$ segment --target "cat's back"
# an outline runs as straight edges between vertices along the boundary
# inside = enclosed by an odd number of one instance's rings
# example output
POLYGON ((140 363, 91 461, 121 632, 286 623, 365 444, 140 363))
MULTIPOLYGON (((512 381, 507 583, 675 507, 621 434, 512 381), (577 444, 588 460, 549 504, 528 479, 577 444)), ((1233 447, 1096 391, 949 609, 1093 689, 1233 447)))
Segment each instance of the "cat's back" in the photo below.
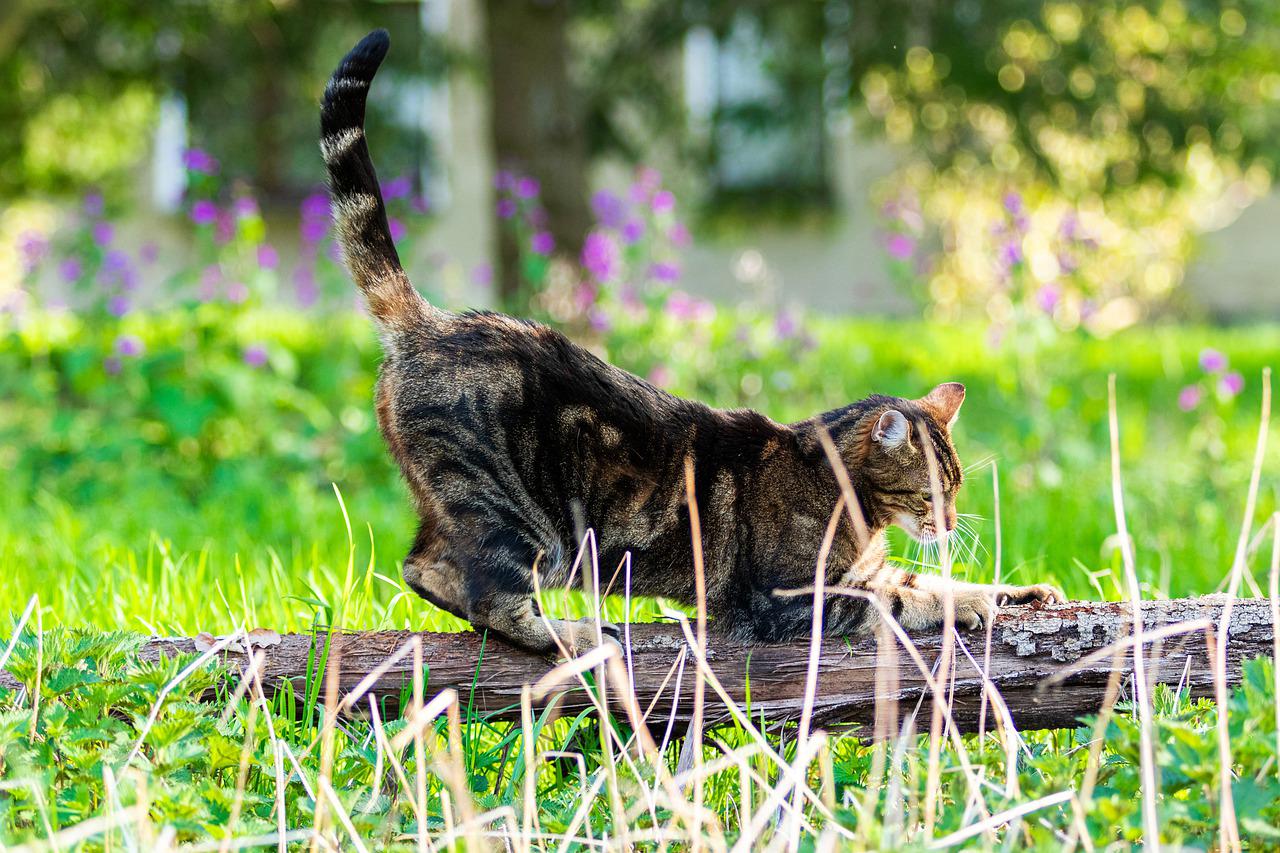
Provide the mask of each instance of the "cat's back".
POLYGON ((611 365, 557 331, 539 323, 489 311, 469 311, 435 318, 388 348, 386 369, 394 373, 398 389, 407 397, 507 409, 532 407, 544 411, 567 407, 589 407, 602 415, 634 427, 675 418, 698 418, 711 410, 701 404, 675 397, 633 375, 611 365))

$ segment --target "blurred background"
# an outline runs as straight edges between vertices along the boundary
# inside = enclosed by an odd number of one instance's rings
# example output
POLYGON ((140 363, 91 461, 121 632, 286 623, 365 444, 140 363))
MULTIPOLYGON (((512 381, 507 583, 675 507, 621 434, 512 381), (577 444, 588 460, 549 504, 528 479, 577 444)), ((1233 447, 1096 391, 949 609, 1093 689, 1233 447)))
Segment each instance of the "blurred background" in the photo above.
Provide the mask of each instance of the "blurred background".
MULTIPOLYGON (((1076 595, 1109 595, 1118 553, 1110 508, 1106 376, 1116 372, 1142 577, 1152 592, 1208 591, 1219 582, 1238 534, 1265 368, 1280 354, 1280 201, 1273 188, 1280 146, 1280 6, 1269 0, 1100 0, 1096 2, 817 0, 777 3, 736 0, 425 0, 421 2, 10 0, 0 10, 0 464, 10 475, 0 502, 0 560, 24 567, 0 578, 0 601, 24 601, 34 577, 57 576, 66 618, 186 627, 202 612, 201 583, 164 586, 165 571, 182 571, 278 604, 277 622, 302 617, 277 599, 303 584, 307 600, 333 602, 333 561, 346 562, 346 535, 333 485, 344 494, 363 554, 391 586, 413 522, 369 415, 377 346, 335 252, 317 140, 317 100, 336 61, 370 28, 391 30, 392 52, 371 93, 369 136, 396 238, 417 286, 448 307, 499 307, 553 323, 602 355, 674 392, 791 421, 876 391, 916 396, 943 379, 969 383, 960 452, 975 465, 965 497, 976 516, 963 559, 971 573, 1055 577, 1076 595), (994 561, 995 465, 1005 485, 1004 566, 994 561), (115 604, 86 618, 75 603, 87 594, 115 604)), ((408 625, 428 608, 401 603, 381 618, 408 625)), ((1252 539, 1275 508, 1274 486, 1265 484, 1252 539)))
MULTIPOLYGON (((32 286, 33 258, 85 193, 121 232, 112 245, 167 268, 186 262, 203 226, 224 242, 251 203, 260 211, 283 280, 273 297, 308 304, 320 296, 304 202, 324 180, 316 150, 316 102, 332 65, 364 31, 385 25, 394 35, 389 66, 373 90, 372 149, 391 196, 408 202, 397 229, 411 242, 418 281, 466 304, 494 304, 541 283, 538 257, 579 259, 589 234, 602 232, 615 250, 640 242, 639 220, 628 221, 630 196, 680 200, 669 276, 695 294, 735 301, 746 297, 848 312, 979 316, 1004 325, 1026 304, 1052 315, 1056 325, 1106 333, 1163 314, 1234 319, 1280 310, 1269 273, 1280 264, 1280 203, 1270 191, 1280 137, 1280 9, 1270 2, 871 2, 480 2, 476 0, 334 3, 305 0, 226 0, 177 4, 16 0, 0 12, 0 109, 7 131, 0 143, 0 190, 4 199, 0 292, 32 286)), ((181 293, 154 276, 134 301, 173 299, 181 293)))

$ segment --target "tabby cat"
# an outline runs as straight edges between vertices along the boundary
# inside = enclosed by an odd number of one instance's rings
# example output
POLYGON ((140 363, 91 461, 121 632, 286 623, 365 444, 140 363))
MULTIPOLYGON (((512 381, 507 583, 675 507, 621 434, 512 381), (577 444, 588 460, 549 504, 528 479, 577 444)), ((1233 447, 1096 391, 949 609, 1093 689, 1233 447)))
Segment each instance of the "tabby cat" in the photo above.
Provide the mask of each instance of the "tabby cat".
MULTIPOLYGON (((813 595, 777 595, 814 583, 817 554, 843 489, 822 443, 825 431, 844 464, 858 506, 840 520, 830 552, 827 584, 859 590, 862 595, 830 594, 824 604, 824 632, 835 636, 867 631, 877 618, 873 595, 907 628, 931 628, 943 621, 943 579, 886 565, 883 531, 896 523, 921 542, 937 541, 936 516, 952 531, 962 471, 949 435, 965 393, 960 383, 944 383, 917 401, 877 395, 792 425, 779 424, 751 410, 722 411, 673 396, 596 358, 549 327, 491 312, 450 313, 427 303, 413 287, 399 263, 363 130, 367 91, 390 43, 385 30, 364 38, 340 63, 323 94, 321 148, 328 171, 338 235, 348 267, 379 327, 385 355, 376 389, 377 422, 412 492, 421 524, 402 570, 411 589, 437 606, 531 650, 581 649, 595 643, 596 629, 588 623, 545 619, 534 605, 534 570, 543 589, 570 584, 573 552, 584 527, 596 531, 600 565, 610 570, 632 554, 631 592, 689 602, 696 600, 690 516, 686 501, 686 460, 691 460, 705 555, 705 600, 716 630, 746 641, 783 641, 810 632, 813 595), (934 513, 930 471, 931 448, 941 508, 934 513)), ((998 603, 1061 600, 1053 587, 951 583, 957 623, 974 628, 991 617, 998 603)))

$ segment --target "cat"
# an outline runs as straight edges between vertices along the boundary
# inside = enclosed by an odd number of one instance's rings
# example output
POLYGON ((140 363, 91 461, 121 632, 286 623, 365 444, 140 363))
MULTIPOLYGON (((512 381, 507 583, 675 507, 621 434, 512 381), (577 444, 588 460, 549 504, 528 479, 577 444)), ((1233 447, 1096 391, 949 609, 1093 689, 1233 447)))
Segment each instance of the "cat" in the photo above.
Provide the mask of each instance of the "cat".
POLYGON ((696 596, 690 514, 686 499, 686 461, 690 459, 705 558, 705 603, 717 631, 739 640, 777 642, 810 634, 813 594, 776 594, 814 586, 817 555, 843 488, 824 448, 824 433, 837 451, 857 506, 841 516, 830 550, 827 584, 861 594, 830 593, 824 601, 822 628, 829 637, 866 632, 879 617, 871 595, 908 630, 941 625, 945 584, 950 583, 956 624, 975 628, 992 618, 998 603, 1063 600, 1053 586, 976 585, 908 571, 885 562, 884 529, 895 523, 923 542, 938 540, 935 518, 953 530, 962 472, 950 435, 964 396, 964 385, 946 382, 916 400, 877 395, 787 426, 750 410, 721 411, 674 396, 604 362, 548 326, 491 312, 450 313, 428 303, 409 282, 397 255, 363 129, 367 92, 390 43, 383 29, 367 36, 342 60, 325 89, 321 114, 321 150, 327 166, 337 234, 349 270, 378 326, 385 355, 374 395, 379 428, 411 491, 421 523, 402 569, 407 586, 435 605, 533 652, 580 651, 598 642, 594 624, 544 618, 534 602, 534 570, 542 589, 567 586, 580 531, 595 530, 600 567, 612 567, 631 554, 630 592, 693 603, 696 596), (935 515, 929 449, 934 460, 941 512, 935 515))

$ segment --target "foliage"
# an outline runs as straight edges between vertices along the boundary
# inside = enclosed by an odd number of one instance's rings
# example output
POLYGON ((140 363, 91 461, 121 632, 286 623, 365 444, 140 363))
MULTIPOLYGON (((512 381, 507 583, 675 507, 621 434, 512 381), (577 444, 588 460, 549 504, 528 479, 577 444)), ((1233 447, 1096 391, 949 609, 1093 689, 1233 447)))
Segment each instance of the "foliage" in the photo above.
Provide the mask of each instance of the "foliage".
MULTIPOLYGON (((386 847, 410 846, 419 825, 412 784, 425 757, 426 829, 436 835, 453 823, 460 791, 448 780, 461 777, 479 809, 525 808, 524 732, 520 727, 487 721, 462 702, 454 752, 444 719, 427 728, 426 751, 417 754, 410 741, 392 748, 407 723, 387 704, 376 718, 326 725, 323 704, 318 704, 327 663, 324 632, 315 633, 316 664, 297 691, 270 696, 238 690, 235 678, 192 656, 140 658, 141 635, 73 629, 33 630, 29 624, 9 637, 6 668, 17 687, 0 688, 0 764, 7 792, 0 804, 0 836, 6 844, 43 838, 85 821, 138 807, 144 816, 98 837, 107 845, 123 833, 173 831, 178 841, 231 838, 315 828, 338 808, 348 831, 386 847), (336 801, 315 802, 322 777, 337 793, 336 801)), ((559 719, 540 713, 529 730, 538 759, 532 808, 543 831, 613 836, 619 800, 636 815, 629 831, 661 827, 672 818, 667 808, 645 809, 644 800, 662 792, 643 763, 621 760, 611 768, 595 713, 559 719), (573 770, 574 756, 580 756, 582 776, 573 770)), ((1079 730, 1015 735, 1024 742, 1014 762, 999 734, 965 738, 965 758, 949 742, 942 747, 935 838, 970 824, 971 773, 992 781, 981 790, 986 809, 994 813, 1075 787, 1091 762, 1092 720, 1079 730)), ((832 770, 806 767, 811 783, 835 803, 834 818, 852 840, 893 850, 924 842, 919 823, 929 739, 910 737, 887 754, 888 747, 839 737, 826 748, 832 770)), ((1154 697, 1161 832, 1165 843, 1208 847, 1217 839, 1220 772, 1215 707, 1161 686, 1154 697)), ((1078 813, 1068 804, 1043 807, 997 831, 990 844, 1015 839, 1030 847, 1055 846, 1064 834, 1086 830, 1092 843, 1141 842, 1139 731, 1130 709, 1121 705, 1106 725, 1095 788, 1080 799, 1078 813)), ((1270 661, 1250 661, 1229 704, 1234 805, 1244 843, 1273 845, 1280 812, 1273 666, 1270 661)), ((744 830, 743 816, 760 808, 782 780, 776 764, 746 752, 707 779, 705 802, 731 842, 744 830), (756 774, 749 785, 740 767, 756 774)), ((733 724, 708 730, 707 762, 719 751, 744 750, 754 742, 743 728, 733 724)), ((681 749, 674 743, 660 755, 666 772, 673 772, 681 749)), ((626 724, 610 717, 607 724, 625 737, 626 724)), ((786 828, 770 825, 759 840, 786 828)), ((806 808, 819 827, 828 821, 806 808)))
MULTIPOLYGON (((348 560, 348 541, 332 484, 338 484, 357 532, 355 564, 369 565, 379 607, 404 593, 396 563, 413 534, 410 508, 373 423, 370 400, 379 350, 371 324, 359 316, 310 315, 219 300, 167 312, 91 315, 35 310, 13 317, 0 345, 0 460, 8 474, 0 498, 0 563, 18 568, 0 575, 0 606, 19 609, 44 577, 62 579, 43 596, 52 618, 107 627, 145 624, 158 631, 193 631, 234 624, 225 606, 208 609, 203 590, 216 589, 276 628, 308 624, 312 599, 332 601, 348 560)), ((1025 406, 1027 390, 1008 350, 991 351, 978 328, 784 318, 759 309, 695 308, 670 296, 646 313, 612 313, 608 330, 592 333, 592 346, 612 360, 678 393, 723 406, 752 406, 781 421, 794 421, 876 391, 917 396, 939 381, 959 378, 970 391, 956 434, 962 458, 972 465, 959 508, 979 516, 979 537, 960 553, 962 568, 978 579, 994 572, 995 503, 987 459, 999 463, 1004 577, 1053 579, 1077 596, 1117 595, 1112 573, 1118 557, 1111 514, 1105 374, 1117 372, 1125 491, 1142 579, 1150 589, 1174 595, 1213 590, 1230 564, 1256 430, 1260 370, 1280 343, 1274 327, 1228 331, 1188 328, 1134 330, 1104 342, 1065 335, 1039 351, 1028 369, 1043 403, 1037 412, 1025 406), (1177 404, 1181 389, 1201 376, 1201 353, 1212 343, 1246 383, 1240 394, 1184 413, 1177 404)), ((422 626, 440 616, 410 596, 398 599, 391 625, 422 626)), ((1256 522, 1277 508, 1273 488, 1265 486, 1256 522)), ((895 547, 904 559, 922 556, 900 538, 895 547)), ((1271 448, 1264 470, 1275 471, 1277 451, 1271 448)))
MULTIPOLYGON (((145 148, 161 97, 181 93, 195 135, 207 141, 237 176, 249 176, 272 197, 320 178, 320 161, 314 157, 315 104, 325 77, 342 51, 376 23, 414 32, 414 13, 367 0, 321 10, 313 0, 133 4, 101 0, 65 4, 22 0, 0 9, 0 113, 8 131, 0 140, 0 197, 33 192, 67 192, 95 184, 114 190, 124 187, 145 148)), ((395 149, 399 162, 422 162, 424 153, 421 135, 406 133, 375 104, 371 119, 386 147, 395 149)), ((389 64, 400 70, 423 67, 411 49, 392 56, 389 64)))
POLYGON ((883 186, 889 253, 927 282, 927 297, 942 318, 975 309, 999 326, 1015 325, 1020 312, 1044 312, 1061 328, 1083 327, 1104 333, 1132 324, 1152 308, 1170 304, 1199 232, 1223 226, 1268 189, 1278 154, 1273 104, 1280 95, 1280 24, 1274 3, 1199 3, 1114 1, 1099 3, 1052 2, 940 7, 906 52, 868 68, 858 81, 869 115, 908 153, 902 166, 883 186))

